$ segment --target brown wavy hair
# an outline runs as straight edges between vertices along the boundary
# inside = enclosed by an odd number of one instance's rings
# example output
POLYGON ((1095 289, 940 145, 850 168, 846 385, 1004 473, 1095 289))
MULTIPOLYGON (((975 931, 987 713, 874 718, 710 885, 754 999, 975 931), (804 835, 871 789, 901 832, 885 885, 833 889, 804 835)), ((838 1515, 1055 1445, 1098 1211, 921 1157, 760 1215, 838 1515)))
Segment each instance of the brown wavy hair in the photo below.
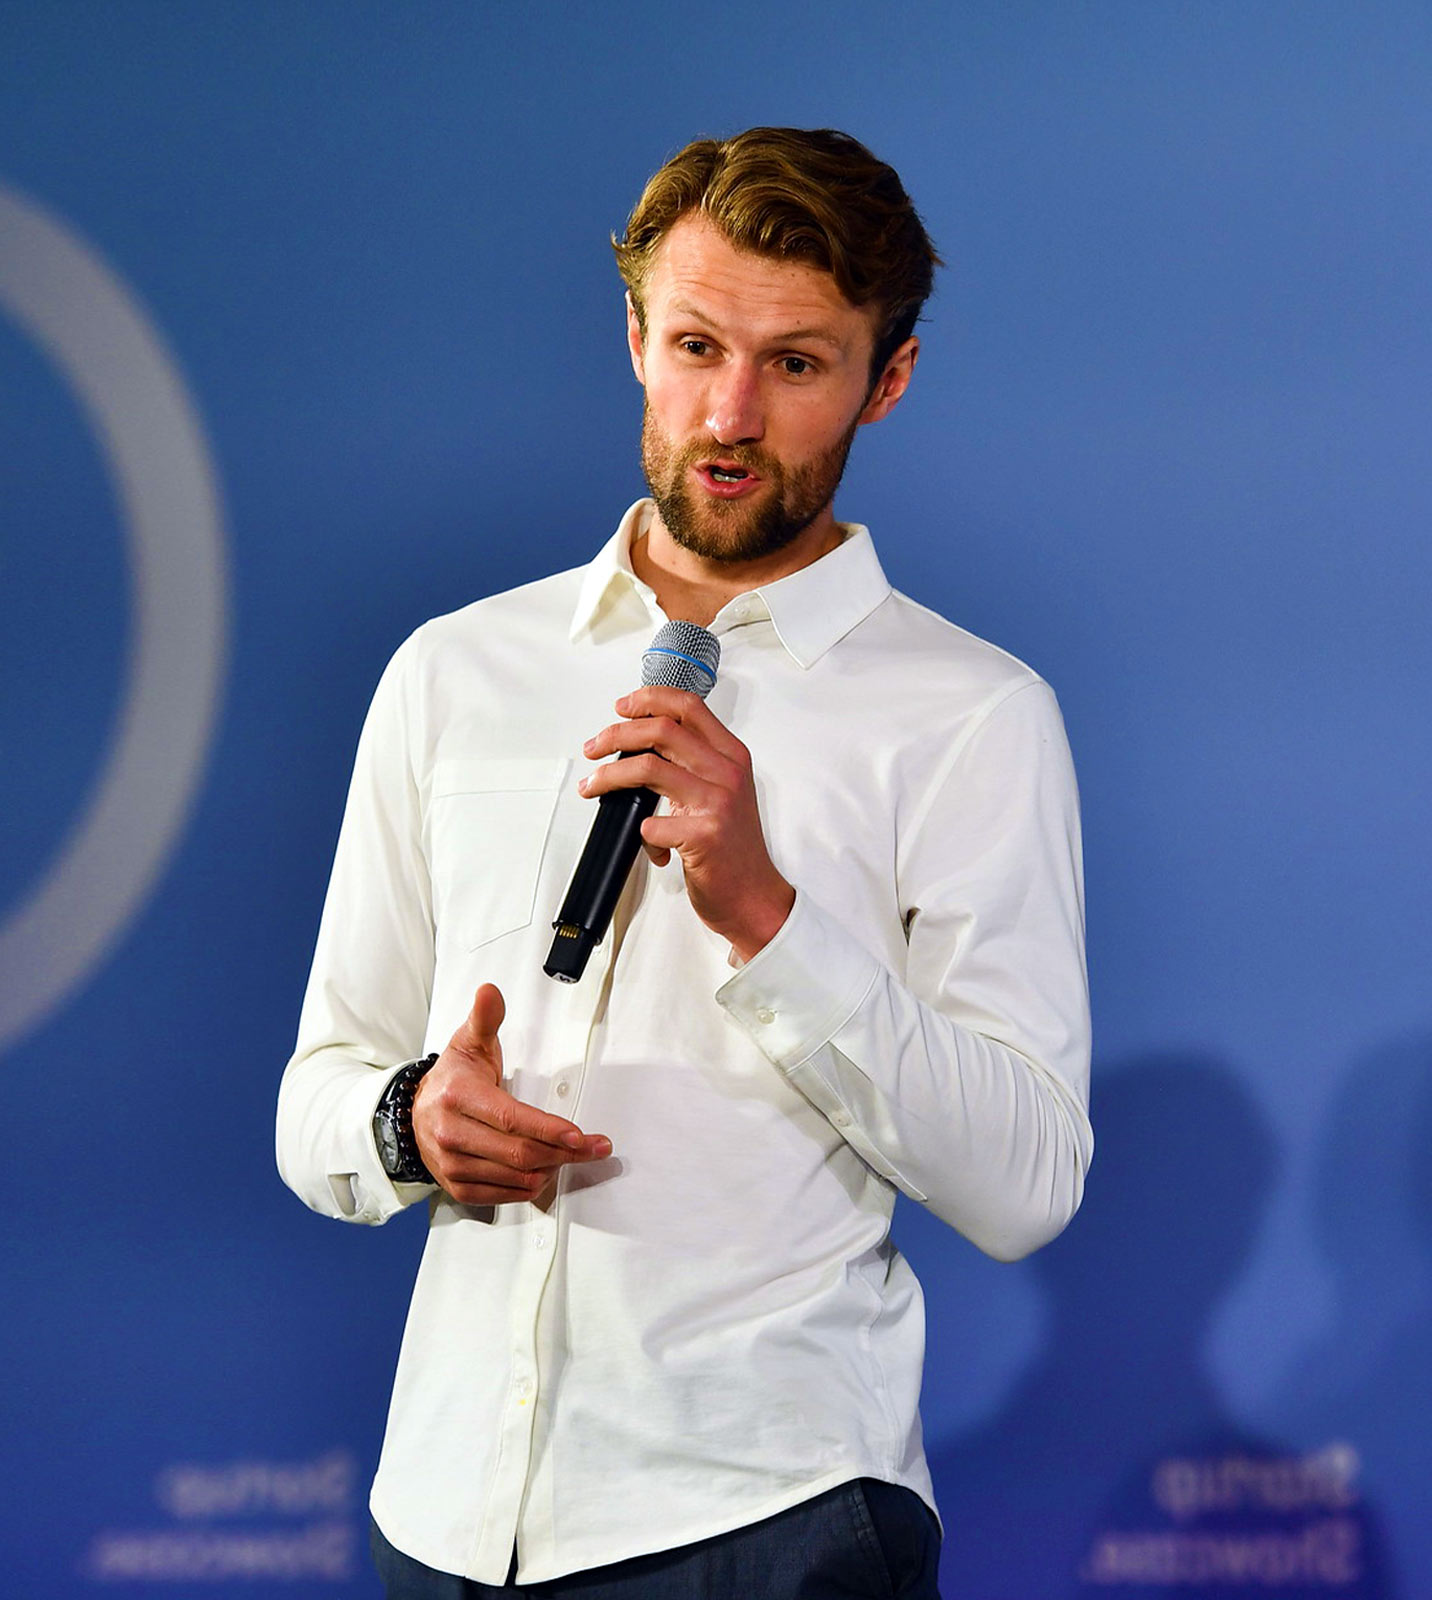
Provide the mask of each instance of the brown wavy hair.
POLYGON ((611 238, 619 270, 630 293, 640 326, 645 331, 644 285, 664 236, 678 220, 695 211, 707 216, 736 247, 774 258, 805 262, 831 274, 844 297, 856 307, 875 306, 879 315, 870 376, 873 384, 896 349, 910 336, 933 285, 933 268, 942 264, 896 172, 852 136, 835 130, 756 127, 725 140, 699 139, 687 145, 660 168, 648 182, 620 238, 611 238))

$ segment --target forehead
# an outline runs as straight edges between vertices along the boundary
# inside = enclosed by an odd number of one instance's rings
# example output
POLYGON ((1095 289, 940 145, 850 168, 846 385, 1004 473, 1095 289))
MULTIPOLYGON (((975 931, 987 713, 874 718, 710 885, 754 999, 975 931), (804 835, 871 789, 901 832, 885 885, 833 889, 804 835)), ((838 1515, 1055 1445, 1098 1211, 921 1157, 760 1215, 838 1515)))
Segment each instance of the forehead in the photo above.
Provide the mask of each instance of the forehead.
POLYGON ((819 332, 845 346, 873 336, 874 311, 849 303, 830 274, 808 263, 785 261, 737 248, 706 218, 698 214, 684 217, 672 226, 661 243, 645 281, 643 297, 648 317, 665 318, 699 314, 710 321, 755 337, 801 331, 819 332))

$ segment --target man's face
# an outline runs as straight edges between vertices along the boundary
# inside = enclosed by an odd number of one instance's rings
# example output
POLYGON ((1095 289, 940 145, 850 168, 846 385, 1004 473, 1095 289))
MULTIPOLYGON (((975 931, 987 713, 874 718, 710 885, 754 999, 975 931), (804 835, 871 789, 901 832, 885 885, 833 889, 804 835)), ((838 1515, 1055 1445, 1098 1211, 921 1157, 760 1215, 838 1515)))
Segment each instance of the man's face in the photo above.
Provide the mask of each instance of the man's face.
POLYGON ((628 327, 634 367, 646 390, 642 444, 643 468, 663 524, 676 544, 709 561, 728 565, 767 558, 806 536, 812 546, 828 544, 835 524, 831 504, 857 426, 888 412, 907 382, 915 343, 897 356, 871 390, 869 370, 874 338, 873 314, 847 302, 829 275, 805 264, 786 263, 736 249, 708 220, 693 214, 675 224, 664 239, 645 285, 646 327, 643 336, 633 311, 628 327))

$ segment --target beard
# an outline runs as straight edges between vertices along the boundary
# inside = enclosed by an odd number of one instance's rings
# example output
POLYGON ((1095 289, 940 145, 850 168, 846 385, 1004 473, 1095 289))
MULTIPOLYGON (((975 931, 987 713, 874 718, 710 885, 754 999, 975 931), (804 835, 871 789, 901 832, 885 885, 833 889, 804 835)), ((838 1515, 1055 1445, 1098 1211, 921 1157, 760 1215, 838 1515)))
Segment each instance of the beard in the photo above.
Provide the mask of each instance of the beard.
POLYGON ((754 446, 727 447, 707 438, 678 447, 661 433, 648 406, 644 406, 642 438, 642 470, 665 527, 677 545, 705 559, 732 565, 770 556, 792 544, 831 503, 842 476, 858 421, 829 449, 795 468, 754 446), (699 495, 687 478, 690 467, 716 457, 733 462, 763 479, 763 488, 749 499, 725 500, 699 495))

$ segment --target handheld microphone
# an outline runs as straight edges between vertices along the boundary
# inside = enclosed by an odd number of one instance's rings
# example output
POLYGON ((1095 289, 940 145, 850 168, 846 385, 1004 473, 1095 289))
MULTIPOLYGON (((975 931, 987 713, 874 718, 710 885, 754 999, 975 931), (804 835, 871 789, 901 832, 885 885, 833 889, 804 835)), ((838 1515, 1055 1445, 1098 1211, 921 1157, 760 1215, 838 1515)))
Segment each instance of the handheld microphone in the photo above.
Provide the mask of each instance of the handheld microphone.
MULTIPOLYGON (((641 844, 641 824, 656 808, 660 796, 645 787, 610 791, 599 796, 598 812, 554 925, 556 932, 543 972, 563 982, 578 982, 594 947, 602 941, 641 844)), ((682 620, 663 623, 642 658, 642 686, 671 686, 694 693, 704 700, 715 683, 721 648, 715 637, 702 627, 682 620)))

